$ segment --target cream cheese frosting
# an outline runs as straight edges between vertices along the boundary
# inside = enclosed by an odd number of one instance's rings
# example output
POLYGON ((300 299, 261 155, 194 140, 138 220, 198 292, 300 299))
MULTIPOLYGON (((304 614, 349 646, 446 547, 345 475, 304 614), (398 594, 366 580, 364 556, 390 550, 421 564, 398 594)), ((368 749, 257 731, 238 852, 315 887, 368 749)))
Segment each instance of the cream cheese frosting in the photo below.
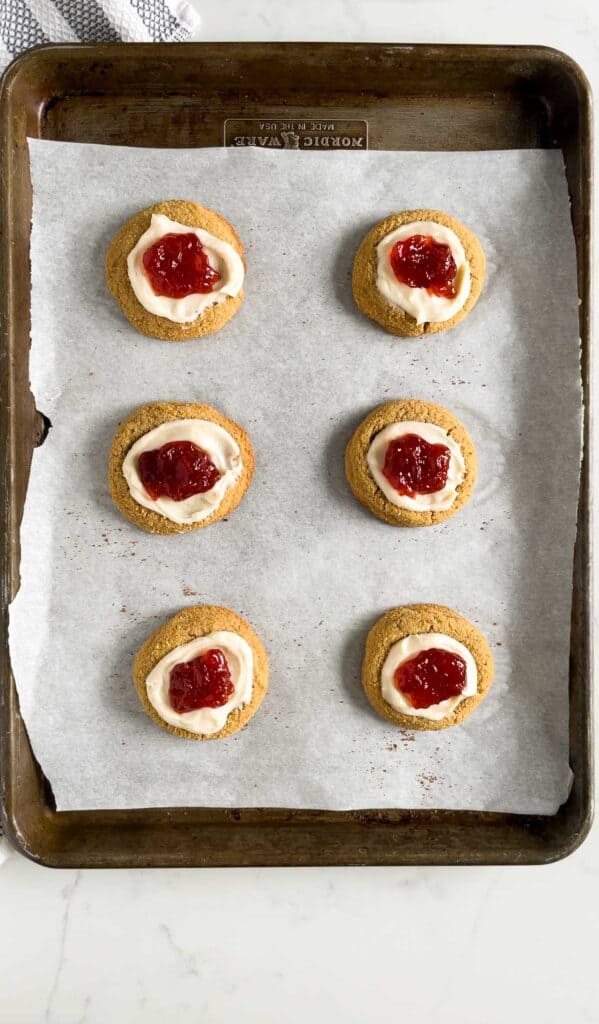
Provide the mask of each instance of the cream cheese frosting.
POLYGON ((381 672, 381 693, 384 700, 397 711, 413 717, 425 718, 434 721, 439 721, 451 714, 464 699, 477 693, 478 685, 478 675, 476 663, 468 648, 453 637, 438 633, 411 634, 392 645, 383 664, 381 672), (433 648, 438 648, 460 656, 466 663, 466 685, 460 694, 426 708, 415 708, 408 699, 395 685, 394 676, 399 666, 422 652, 433 648))
POLYGON ((212 421, 192 418, 165 422, 142 436, 130 448, 123 462, 122 471, 128 485, 131 496, 140 505, 163 516, 174 523, 182 525, 199 522, 211 515, 219 506, 227 490, 240 476, 242 469, 241 452, 236 442, 226 429, 212 421), (221 474, 220 478, 210 490, 194 495, 181 501, 176 501, 165 496, 153 500, 146 491, 139 474, 138 461, 142 453, 157 449, 172 441, 190 441, 205 451, 221 474))
POLYGON ((146 688, 148 700, 159 716, 167 723, 195 734, 209 736, 223 729, 231 712, 251 702, 253 687, 253 653, 250 644, 236 632, 223 630, 210 633, 173 649, 159 661, 146 678, 146 688), (211 649, 219 649, 225 655, 234 689, 228 702, 220 707, 212 708, 201 708, 180 714, 173 709, 169 697, 170 672, 177 664, 191 661, 211 649))
POLYGON ((377 288, 390 304, 399 308, 414 318, 418 324, 427 322, 438 323, 448 321, 463 308, 470 293, 471 285, 470 266, 461 242, 453 230, 436 222, 428 221, 417 221, 399 227, 384 237, 377 246, 377 288), (396 242, 404 240, 416 234, 431 236, 438 242, 449 246, 457 269, 455 284, 456 294, 454 298, 448 298, 430 293, 426 288, 409 286, 398 281, 393 271, 390 260, 391 251, 396 242))
POLYGON ((128 276, 136 298, 148 312, 180 324, 193 322, 210 306, 224 302, 230 296, 236 296, 242 289, 245 273, 243 260, 230 244, 202 229, 174 221, 162 214, 152 214, 150 225, 127 257, 128 276), (156 295, 143 266, 143 256, 146 250, 166 234, 190 234, 197 236, 212 266, 220 275, 220 279, 210 293, 194 293, 179 299, 156 295))
POLYGON ((376 484, 390 502, 398 507, 419 512, 428 511, 444 511, 451 507, 456 497, 458 489, 464 478, 466 469, 464 457, 460 446, 448 432, 436 424, 416 421, 400 421, 389 425, 376 434, 369 447, 366 458, 369 470, 376 484), (388 444, 393 440, 409 434, 416 434, 430 444, 443 444, 449 449, 450 455, 446 484, 441 490, 427 494, 417 494, 413 497, 400 494, 383 474, 383 468, 388 444))

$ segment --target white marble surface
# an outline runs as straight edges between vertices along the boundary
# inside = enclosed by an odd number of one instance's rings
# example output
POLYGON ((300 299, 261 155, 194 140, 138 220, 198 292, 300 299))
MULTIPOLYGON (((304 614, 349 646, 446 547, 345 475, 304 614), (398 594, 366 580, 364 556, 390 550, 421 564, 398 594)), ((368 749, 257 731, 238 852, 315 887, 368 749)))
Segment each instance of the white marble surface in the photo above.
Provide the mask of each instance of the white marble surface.
MULTIPOLYGON (((399 1013, 410 1024, 503 1024, 507 1021, 579 1024, 599 1021, 599 978, 595 964, 599 940, 599 829, 595 829, 583 847, 567 861, 545 868, 370 869, 183 871, 51 872, 12 854, 0 870, 0 1018, 8 1024, 95 1024, 168 1022, 214 1024, 298 1024, 387 1022, 399 1013)), ((194 0, 204 17, 199 39, 306 39, 436 42, 544 43, 564 49, 579 61, 599 93, 599 8, 593 0, 546 0, 542 3, 511 0, 344 0, 219 0, 194 0)))

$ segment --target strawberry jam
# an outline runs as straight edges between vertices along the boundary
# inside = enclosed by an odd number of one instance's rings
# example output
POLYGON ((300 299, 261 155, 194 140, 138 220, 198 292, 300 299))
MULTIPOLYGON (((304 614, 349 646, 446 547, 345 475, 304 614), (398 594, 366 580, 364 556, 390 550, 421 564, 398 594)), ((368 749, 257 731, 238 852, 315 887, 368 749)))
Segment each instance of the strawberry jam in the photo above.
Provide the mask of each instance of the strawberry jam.
POLYGON ((221 479, 221 474, 206 452, 191 441, 171 441, 159 448, 142 453, 138 460, 138 471, 144 488, 153 501, 161 497, 167 497, 175 501, 182 501, 194 495, 209 491, 221 479))
POLYGON ((206 707, 214 708, 224 706, 234 692, 234 687, 225 655, 220 649, 214 648, 209 650, 190 661, 176 664, 171 671, 169 678, 169 697, 171 705, 176 712, 181 714, 206 707))
POLYGON ((415 709, 428 708, 452 697, 458 696, 463 690, 466 684, 466 664, 463 658, 458 655, 439 648, 431 648, 421 652, 414 657, 402 663, 397 669, 394 675, 395 686, 408 700, 415 709))
POLYGON ((211 292, 221 275, 212 267, 199 239, 195 233, 168 233, 160 238, 143 253, 143 265, 153 290, 156 295, 177 299, 193 294, 203 294, 211 292))
POLYGON ((446 485, 450 459, 450 451, 444 444, 431 444, 416 434, 406 434, 390 441, 388 445, 382 470, 383 474, 399 494, 414 497, 419 494, 429 494, 441 490, 446 485))
POLYGON ((395 243, 390 254, 391 267, 395 276, 399 282, 414 288, 426 288, 429 293, 446 298, 455 298, 455 282, 457 268, 449 246, 436 241, 432 236, 416 234, 395 243))

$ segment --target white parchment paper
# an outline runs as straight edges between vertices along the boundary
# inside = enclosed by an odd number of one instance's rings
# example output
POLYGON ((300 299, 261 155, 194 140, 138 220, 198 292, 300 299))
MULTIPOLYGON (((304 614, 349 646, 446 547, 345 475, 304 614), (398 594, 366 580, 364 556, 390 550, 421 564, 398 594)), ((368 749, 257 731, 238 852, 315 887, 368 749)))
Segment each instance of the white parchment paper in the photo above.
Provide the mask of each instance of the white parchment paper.
POLYGON ((581 404, 574 245, 562 158, 558 152, 305 154, 222 150, 143 150, 34 141, 30 143, 33 181, 31 382, 37 405, 53 422, 46 443, 35 452, 22 532, 22 586, 11 611, 11 653, 23 714, 37 755, 61 809, 177 805, 268 805, 341 808, 410 806, 554 813, 569 789, 567 687, 571 576, 579 471, 581 404), (175 197, 195 199, 226 214, 247 246, 246 304, 228 327, 208 340, 176 345, 145 339, 129 326, 105 288, 103 265, 106 247, 123 220, 148 203, 175 197), (117 423, 137 406, 153 400, 206 401, 247 427, 258 455, 255 480, 244 502, 225 523, 179 537, 148 536, 125 521, 110 500, 106 484, 107 455, 117 423), (247 729, 224 743, 185 743, 156 728, 139 706, 130 675, 133 656, 148 634, 184 605, 222 603, 247 617, 262 637, 271 658, 270 688, 265 704, 247 729), (392 210, 432 206, 452 213, 476 230, 488 257, 488 280, 479 304, 457 329, 421 340, 395 340, 358 313, 351 295, 350 272, 357 243, 374 223, 392 210), (495 651, 496 681, 489 697, 466 724, 446 732, 405 734, 375 716, 361 693, 359 671, 366 632, 383 610, 413 601, 446 603, 479 624, 495 651), (355 426, 372 407, 388 398, 412 396, 443 403, 464 421, 477 445, 480 483, 469 505, 441 527, 407 531, 382 524, 355 502, 345 482, 342 451, 355 426))

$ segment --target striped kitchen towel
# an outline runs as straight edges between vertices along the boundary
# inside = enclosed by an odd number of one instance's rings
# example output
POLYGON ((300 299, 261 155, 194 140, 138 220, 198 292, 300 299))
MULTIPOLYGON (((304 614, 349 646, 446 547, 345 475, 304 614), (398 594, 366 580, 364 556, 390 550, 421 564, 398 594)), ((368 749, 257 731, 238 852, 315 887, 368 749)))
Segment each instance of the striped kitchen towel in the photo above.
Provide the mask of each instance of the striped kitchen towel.
POLYGON ((49 42, 184 41, 199 27, 199 14, 186 0, 0 0, 0 73, 15 55, 32 46, 49 42))

